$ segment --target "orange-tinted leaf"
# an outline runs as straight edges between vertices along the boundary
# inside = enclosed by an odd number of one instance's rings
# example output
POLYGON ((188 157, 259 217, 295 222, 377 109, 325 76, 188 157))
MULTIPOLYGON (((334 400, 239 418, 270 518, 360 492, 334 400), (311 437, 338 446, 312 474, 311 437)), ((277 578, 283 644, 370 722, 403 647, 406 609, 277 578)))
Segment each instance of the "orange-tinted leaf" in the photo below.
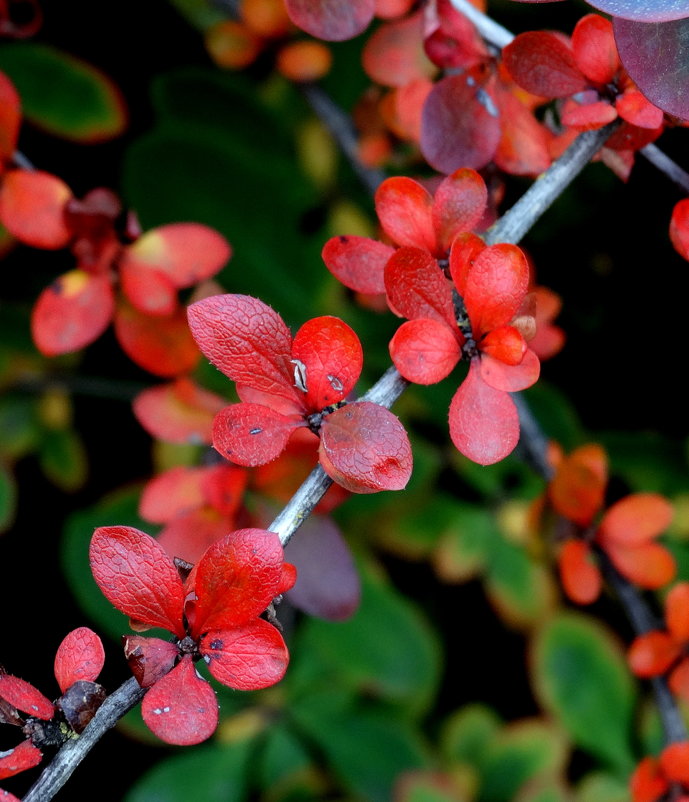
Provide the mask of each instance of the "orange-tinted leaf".
POLYGON ((665 602, 665 617, 666 625, 673 638, 680 642, 685 642, 689 641, 689 582, 679 582, 668 592, 665 602))
POLYGON ((217 465, 204 470, 202 474, 203 493, 206 500, 212 507, 225 515, 233 515, 241 505, 243 495, 248 482, 249 472, 239 467, 232 465, 217 465))
POLYGON ((432 218, 438 242, 438 250, 441 255, 446 256, 455 237, 461 232, 470 230, 476 227, 485 213, 488 195, 484 180, 476 171, 466 168, 461 168, 445 178, 440 184, 435 192, 432 210, 432 218))
MULTIPOLYGON (((42 758, 42 752, 28 739, 21 742, 17 747, 0 753, 0 779, 4 779, 15 775, 39 764, 42 758)), ((6 798, 12 799, 12 795, 0 791, 0 801, 5 802, 6 798)))
POLYGON ((193 508, 201 506, 205 500, 202 485, 204 470, 196 467, 176 466, 156 476, 146 484, 139 502, 139 514, 148 521, 161 524, 166 523, 176 516, 193 508))
POLYGON ((535 300, 536 333, 529 342, 529 346, 537 355, 541 361, 551 358, 563 348, 565 341, 565 333, 561 328, 550 323, 559 314, 562 304, 561 298, 554 292, 548 288, 539 286, 532 289, 535 300))
POLYGON ((24 713, 43 720, 51 720, 54 714, 54 706, 45 696, 32 685, 24 680, 9 674, 0 673, 0 698, 24 713))
POLYGON ((249 65, 256 59, 263 47, 263 41, 258 35, 244 24, 234 20, 223 20, 212 25, 206 30, 204 39, 206 48, 210 56, 219 67, 231 69, 240 69, 249 65))
POLYGON ((669 233, 672 244, 680 255, 685 259, 689 261, 689 199, 682 199, 674 206, 671 218, 669 233))
POLYGON ((186 311, 182 306, 173 314, 168 316, 153 316, 143 314, 129 305, 123 303, 118 306, 115 315, 115 332, 121 347, 133 361, 145 370, 157 376, 172 377, 191 371, 196 365, 201 355, 187 326, 186 311))
POLYGON ((369 37, 362 52, 362 65, 366 73, 373 81, 388 87, 401 87, 415 80, 432 77, 436 69, 426 55, 423 45, 422 29, 423 13, 420 11, 407 17, 384 23, 369 37))
POLYGON ((685 656, 668 675, 668 686, 672 692, 679 698, 686 702, 689 702, 689 661, 685 656))
POLYGON ((395 252, 388 262, 385 269, 385 281, 389 303, 397 314, 409 319, 428 318, 436 320, 452 328, 456 328, 451 287, 434 258, 428 252, 418 248, 402 247, 395 252))
POLYGON ((434 254, 436 249, 436 235, 432 216, 433 198, 421 184, 406 176, 396 176, 387 179, 379 186, 375 194, 376 211, 385 233, 400 246, 408 246, 422 249, 434 254))
POLYGON ((449 417, 450 436, 456 448, 463 454, 475 462, 485 465, 492 464, 501 460, 513 451, 519 439, 519 419, 515 404, 508 393, 492 388, 481 379, 479 361, 475 359, 471 363, 468 374, 456 392, 450 404, 449 417))
POLYGON ((660 756, 660 765, 667 778, 671 781, 689 785, 689 741, 685 741, 673 743, 665 747, 660 756))
POLYGON ((172 669, 179 655, 179 651, 176 644, 157 638, 151 638, 136 635, 123 638, 125 657, 134 676, 141 687, 146 688, 151 687, 172 669))
POLYGON ((197 744, 207 739, 215 731, 218 721, 218 705, 215 694, 209 683, 200 677, 195 668, 190 656, 186 655, 177 666, 155 683, 145 696, 142 703, 142 718, 151 731, 165 742, 183 746, 197 744))
POLYGON ((385 264, 395 251, 393 247, 369 238, 349 235, 334 237, 327 241, 322 252, 322 257, 327 268, 339 281, 347 287, 361 293, 376 294, 385 293, 384 274, 385 264))
POLYGON ((134 263, 122 265, 120 269, 120 285, 129 302, 139 311, 144 314, 168 316, 174 313, 178 305, 177 289, 167 275, 161 271, 149 268, 141 268, 134 263))
POLYGON ((611 541, 626 546, 637 546, 647 542, 659 535, 669 527, 674 513, 672 505, 666 498, 654 493, 638 493, 623 498, 607 510, 600 526, 599 539, 607 546, 611 541))
POLYGON ((635 638, 629 649, 628 658, 631 669, 639 677, 647 678, 664 674, 681 653, 681 648, 666 632, 655 630, 646 633, 635 638))
POLYGON ((669 784, 662 771, 658 762, 655 758, 648 756, 641 760, 630 779, 630 788, 632 795, 632 802, 658 802, 669 788, 669 784))
POLYGON ((415 0, 375 0, 375 14, 377 18, 388 19, 395 18, 401 16, 409 11, 415 5, 415 0))
POLYGON ((573 452, 558 465, 555 475, 549 486, 548 491, 551 503, 559 514, 581 526, 588 526, 602 506, 607 482, 607 461, 603 449, 595 444, 581 447, 573 452))
POLYGON ((171 442, 182 443, 211 443, 212 422, 215 416, 227 404, 224 399, 200 387, 187 377, 182 377, 171 383, 150 388, 139 393, 133 403, 133 410, 140 424, 154 437, 171 442))
POLYGON ((13 84, 5 74, 0 72, 0 173, 3 163, 11 159, 16 147, 21 121, 21 109, 19 96, 13 84))
POLYGON ((551 160, 549 148, 553 135, 534 115, 531 109, 517 98, 513 92, 504 90, 498 85, 495 94, 503 124, 501 128, 501 135, 493 159, 500 168, 512 175, 536 176, 543 172, 550 166, 551 160))
POLYGON ((476 78, 469 74, 447 76, 438 82, 428 96, 423 111, 420 145, 423 156, 435 170, 448 174, 462 167, 481 169, 492 160, 501 137, 501 125, 498 107, 489 88, 480 85, 476 78))
POLYGON ((375 0, 349 0, 345 3, 338 2, 334 3, 329 0, 285 0, 287 11, 293 23, 315 37, 329 41, 340 41, 352 38, 362 32, 370 24, 375 8, 375 0))
POLYGON ((228 406, 219 412, 214 419, 212 439, 214 448, 226 458, 239 465, 250 467, 262 465, 275 459, 282 453, 292 432, 297 426, 304 425, 303 421, 286 416, 270 407, 259 404, 241 402, 243 403, 228 406))
POLYGON ((519 35, 503 49, 503 61, 514 81, 520 86, 532 94, 548 98, 566 97, 587 88, 587 81, 577 65, 571 47, 563 41, 562 37, 546 31, 529 31, 519 35))
POLYGON ((286 34, 290 27, 290 21, 285 8, 283 0, 241 0, 239 10, 240 18, 249 28, 261 37, 277 37, 286 34))
POLYGON ((227 629, 244 626, 263 613, 274 597, 281 582, 283 562, 283 550, 278 537, 275 533, 255 528, 247 528, 230 533, 212 545, 198 562, 194 587, 197 597, 193 634, 197 636, 210 629, 227 629))
POLYGON ((671 581, 676 573, 676 564, 674 558, 670 552, 662 546, 654 542, 648 543, 635 547, 621 546, 614 542, 606 542, 604 547, 617 570, 628 579, 643 588, 651 590, 659 589, 671 581))
POLYGON ((31 246, 44 249, 60 249, 67 245, 72 234, 66 225, 64 211, 66 202, 72 197, 71 190, 62 180, 51 174, 40 170, 15 169, 7 171, 2 179, 0 190, 0 221, 14 237, 31 246))
POLYGON ((232 380, 259 390, 291 399, 295 398, 294 383, 294 366, 290 363, 292 338, 289 330, 278 313, 261 301, 249 296, 228 294, 206 298, 191 305, 188 309, 189 324, 194 337, 205 356, 232 380))
POLYGON ((336 482, 352 492, 363 493, 403 489, 410 478, 412 467, 412 451, 407 434, 399 419, 383 406, 370 402, 362 401, 347 405, 326 416, 321 427, 319 456, 322 467, 336 482))
POLYGON ((423 106, 433 86, 433 82, 427 79, 419 79, 394 90, 388 95, 391 99, 387 105, 381 104, 381 113, 387 126, 397 137, 418 143, 421 136, 421 122, 423 106))
POLYGON ((540 362, 532 350, 527 349, 521 362, 516 365, 509 365, 488 355, 482 356, 480 362, 481 377, 485 383, 498 390, 509 392, 518 392, 531 386, 537 381, 540 374, 540 362))
POLYGON ((514 326, 507 325, 494 328, 481 341, 480 348, 482 353, 509 366, 519 365, 524 357, 527 347, 524 337, 514 326))
POLYGON ((63 640, 57 650, 54 663, 54 671, 56 679, 63 693, 78 680, 94 682, 102 670, 105 660, 105 654, 102 642, 99 636, 88 627, 80 627, 70 632, 63 640))
POLYGON ((330 48, 321 42, 310 40, 292 42, 281 48, 276 59, 276 68, 280 73, 291 81, 300 82, 316 81, 324 77, 330 70, 332 63, 332 54, 330 48))
POLYGON ((590 604, 599 597, 602 586, 602 576, 594 560, 589 547, 583 540, 570 539, 563 546, 558 557, 558 567, 563 588, 568 598, 578 604, 590 604))
POLYGON ((586 77, 594 83, 604 84, 611 83, 620 67, 620 63, 611 22, 598 14, 588 14, 580 19, 575 26, 572 36, 572 47, 577 66, 586 77))
POLYGON ((79 350, 96 340, 108 327, 113 317, 115 306, 114 295, 110 279, 102 275, 92 275, 76 268, 58 278, 40 294, 32 311, 31 322, 32 337, 38 349, 46 356, 54 356, 79 350))
POLYGON ((528 289, 529 277, 529 269, 527 261, 522 252, 517 246, 508 244, 498 244, 485 248, 475 259, 466 279, 463 295, 465 305, 471 322, 473 335, 476 340, 483 334, 499 326, 509 324, 519 311, 521 307, 528 289))
POLYGON ((182 618, 184 599, 184 590, 176 568, 161 546, 150 536, 132 527, 121 526, 97 527, 91 540, 89 555, 93 575, 102 592, 111 603, 128 616, 149 626, 161 626, 182 638, 185 634, 182 618))
POLYGON ((271 686, 283 678, 289 661, 287 648, 281 635, 275 626, 261 619, 257 619, 240 627, 222 630, 210 630, 200 641, 199 650, 207 661, 210 673, 221 683, 237 690, 255 690, 271 686))
POLYGON ((561 106, 561 120, 564 125, 580 131, 594 130, 603 127, 617 118, 617 110, 606 100, 599 100, 597 93, 580 93, 574 98, 567 98, 561 106))
POLYGON ((308 408, 317 411, 343 400, 351 393, 360 375, 363 364, 363 351, 358 336, 348 325, 338 318, 331 316, 322 316, 308 321, 299 329, 294 338, 292 349, 292 358, 300 372, 301 391, 306 387, 305 403, 308 408))
POLYGON ((415 383, 427 385, 440 381, 450 373, 461 357, 461 350, 457 335, 445 324, 433 319, 419 318, 405 323, 398 329, 390 342, 390 354, 395 366, 404 378, 415 383))

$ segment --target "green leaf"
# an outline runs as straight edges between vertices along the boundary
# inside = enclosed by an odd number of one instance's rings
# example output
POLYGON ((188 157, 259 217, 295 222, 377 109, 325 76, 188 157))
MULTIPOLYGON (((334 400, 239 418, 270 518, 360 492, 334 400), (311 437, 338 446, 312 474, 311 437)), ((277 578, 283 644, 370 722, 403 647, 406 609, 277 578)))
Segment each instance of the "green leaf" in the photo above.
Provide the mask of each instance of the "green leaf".
POLYGON ((13 475, 6 466, 0 463, 0 533, 6 531, 12 524, 16 513, 17 489, 13 475))
MULTIPOLYGON (((454 500, 450 504, 451 512, 446 523, 439 532, 438 542, 433 555, 433 565, 440 579, 447 582, 462 582, 482 573, 492 551, 493 545, 500 537, 493 512, 484 507, 479 507, 454 500)), ((437 505, 434 499, 433 508, 437 505)))
POLYGON ((91 143, 106 141, 121 134, 126 127, 127 113, 121 94, 113 82, 97 68, 54 47, 36 42, 5 43, 0 51, 0 69, 10 77, 20 94, 24 116, 32 123, 50 133, 76 142, 91 143))
POLYGON ((227 746, 209 745, 189 748, 159 763, 139 780, 126 795, 124 802, 188 802, 193 799, 205 802, 240 802, 247 798, 247 766, 254 745, 252 739, 227 746))
POLYGON ((442 753, 448 760, 465 763, 475 766, 481 766, 486 756, 488 747, 497 735, 502 725, 502 721, 496 712, 487 706, 478 703, 468 705, 455 712, 446 721, 443 727, 440 744, 442 753))
POLYGON ((601 772, 597 772, 588 775, 582 779, 577 787, 575 798, 575 802, 600 802, 604 800, 608 802, 629 802, 629 790, 628 781, 601 772))
POLYGON ((298 724, 324 755, 327 761, 344 785, 367 802, 389 802, 392 797, 392 786, 402 772, 429 766, 424 744, 416 731, 404 720, 397 718, 390 710, 356 707, 333 713, 327 705, 306 707, 297 705, 292 712, 298 724))
POLYGON ((531 626, 545 618, 554 608, 558 596, 551 572, 529 554, 525 546, 512 542, 501 537, 495 539, 490 555, 485 584, 487 596, 505 621, 510 625, 519 628, 531 626))
POLYGON ((635 764, 630 745, 631 722, 635 700, 635 687, 630 675, 622 648, 615 638, 600 624, 578 613, 561 613, 544 626, 537 636, 533 647, 532 672, 535 692, 545 710, 552 714, 563 726, 577 745, 599 758, 621 773, 629 773, 635 764))
POLYGON ((566 756, 566 744, 562 734, 551 725, 536 720, 526 720, 515 724, 502 730, 488 746, 488 751, 482 764, 479 798, 483 802, 502 802, 512 798, 526 783, 547 775, 554 775, 564 768, 566 756))
POLYGON ((40 427, 38 426, 35 405, 27 402, 26 398, 10 395, 0 398, 0 430, 3 434, 0 443, 0 453, 11 460, 18 459, 34 449, 39 441, 40 437, 40 427))
POLYGON ((398 779, 395 790, 395 802, 459 802, 465 798, 458 796, 452 780, 436 773, 422 772, 409 772, 398 779))
POLYGON ((669 494, 686 491, 687 459, 682 443, 676 439, 671 439, 656 432, 611 432, 601 434, 598 439, 604 446, 610 457, 611 473, 624 479, 634 491, 654 492, 669 494))
POLYGON ((374 573, 369 567, 363 567, 362 572, 362 595, 360 607, 354 616, 344 622, 327 622, 314 618, 306 622, 302 634, 304 641, 301 646, 317 661, 321 661, 350 686, 404 706, 412 713, 418 714, 424 711, 433 699, 439 681, 441 652, 434 632, 415 606, 374 573))
POLYGON ((86 451, 81 440, 74 431, 66 429, 46 430, 41 441, 39 456, 41 467, 48 479, 63 490, 72 491, 81 488, 87 479, 88 469, 86 451))
POLYGON ((575 408, 567 396, 554 386, 540 379, 536 384, 524 391, 524 396, 535 418, 546 435, 560 444, 568 452, 586 441, 586 435, 575 408))
POLYGON ((61 560, 63 573, 79 604, 95 623, 100 633, 106 633, 119 643, 122 634, 131 632, 127 617, 121 613, 105 598, 93 579, 88 558, 89 545, 94 529, 99 526, 116 525, 133 526, 151 533, 150 526, 144 523, 137 514, 139 491, 134 488, 128 488, 101 500, 96 506, 75 513, 67 519, 63 533, 61 548, 61 560))

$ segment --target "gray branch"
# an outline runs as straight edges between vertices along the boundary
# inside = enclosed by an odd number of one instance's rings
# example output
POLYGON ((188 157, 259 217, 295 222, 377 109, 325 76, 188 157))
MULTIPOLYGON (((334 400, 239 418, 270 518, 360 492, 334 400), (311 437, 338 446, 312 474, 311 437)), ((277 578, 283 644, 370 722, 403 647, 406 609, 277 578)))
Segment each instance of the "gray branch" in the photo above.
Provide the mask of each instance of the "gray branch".
POLYGON ((649 144, 639 151, 648 161, 665 174, 689 195, 689 174, 654 144, 649 144))

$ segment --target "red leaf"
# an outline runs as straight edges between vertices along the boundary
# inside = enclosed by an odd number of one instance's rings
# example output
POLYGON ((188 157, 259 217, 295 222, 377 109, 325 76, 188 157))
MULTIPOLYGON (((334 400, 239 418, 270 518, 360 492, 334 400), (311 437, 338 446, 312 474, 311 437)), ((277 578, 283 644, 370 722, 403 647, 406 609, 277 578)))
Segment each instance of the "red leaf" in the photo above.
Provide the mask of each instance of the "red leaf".
POLYGON ((620 67, 620 62, 611 22, 598 14, 590 14, 583 17, 577 22, 572 35, 572 47, 577 66, 590 81, 600 84, 606 84, 611 83, 620 67))
POLYGON ((121 526, 97 527, 92 538, 89 552, 91 567, 96 582, 107 599, 121 611, 132 618, 151 626, 161 626, 182 638, 185 634, 182 618, 185 594, 176 568, 161 546, 150 536, 132 527, 121 526))
POLYGON ((105 660, 105 654, 102 642, 98 635, 87 627, 80 627, 70 632, 63 640, 57 650, 54 663, 54 671, 56 679, 63 693, 76 682, 82 680, 92 682, 97 678, 103 667, 105 660))
POLYGON ((481 237, 469 232, 463 232, 456 237, 452 244, 449 260, 450 275, 459 294, 463 297, 466 289, 466 281, 469 273, 472 268, 477 257, 487 247, 481 237))
POLYGON ((322 257, 328 270, 345 286, 358 292, 369 294, 378 294, 386 292, 383 277, 385 265, 394 251, 393 247, 369 238, 349 235, 334 237, 327 241, 322 252, 322 257))
POLYGON ((546 98, 557 98, 566 97, 587 88, 587 82, 585 77, 577 66, 572 49, 559 35, 544 31, 529 31, 519 35, 503 49, 503 62, 516 83, 530 93, 546 98))
POLYGON ((399 420, 387 409, 371 402, 362 401, 347 405, 325 417, 321 428, 319 456, 322 467, 340 485, 353 492, 368 493, 384 490, 404 489, 410 477, 412 468, 412 454, 407 434, 399 420))
POLYGON ((441 172, 448 174, 462 167, 481 169, 492 160, 501 136, 501 126, 498 108, 489 90, 478 84, 478 80, 469 74, 447 76, 440 80, 429 94, 423 109, 420 147, 424 157, 432 167, 441 172))
POLYGON ((400 246, 408 246, 422 249, 434 254, 436 250, 436 236, 432 216, 433 198, 421 184, 406 176, 395 176, 382 181, 375 194, 375 203, 377 215, 386 234, 400 246))
POLYGON ((518 392, 531 386, 537 381, 540 374, 540 362, 537 356, 528 348, 521 363, 517 365, 509 365, 501 361, 488 356, 481 357, 481 377, 484 382, 495 389, 507 392, 518 392))
POLYGON ((178 466, 163 472, 156 476, 146 484, 139 501, 139 514, 149 522, 161 524, 166 523, 178 515, 189 510, 203 505, 205 501, 202 484, 205 469, 183 466, 178 466))
POLYGON ((620 546, 616 543, 609 542, 604 544, 605 549, 617 570, 632 582, 645 589, 656 590, 667 584, 676 576, 676 564, 674 558, 670 552, 658 543, 652 542, 635 547, 620 546))
POLYGON ((449 417, 450 436, 454 444, 460 452, 475 462, 485 465, 496 463, 511 453, 519 440, 519 419, 515 404, 508 393, 492 388, 481 379, 479 362, 475 358, 471 363, 468 374, 456 392, 450 404, 449 417))
POLYGON ((71 190, 64 182, 52 174, 38 170, 28 170, 16 169, 5 172, 0 189, 0 221, 14 237, 31 246, 44 249, 61 249, 67 245, 71 237, 71 233, 66 224, 64 212, 65 205, 72 196, 71 190))
POLYGON ((664 114, 662 110, 655 106, 637 89, 630 88, 617 98, 615 105, 618 114, 629 123, 638 127, 656 130, 663 124, 664 114))
POLYGON ((141 313, 151 315, 172 315, 176 309, 178 303, 177 290, 169 277, 160 271, 149 268, 141 269, 137 264, 121 265, 120 272, 120 283, 122 290, 131 304, 141 313))
POLYGON ((641 760, 631 777, 629 786, 632 794, 632 802, 656 802, 669 790, 669 783, 661 770, 658 761, 654 758, 649 756, 641 760))
POLYGON ((110 279, 106 276, 89 274, 79 269, 75 269, 61 276, 40 294, 32 311, 31 322, 32 336, 37 347, 45 356, 54 356, 79 350, 93 342, 106 330, 112 319, 115 307, 114 295, 110 279))
MULTIPOLYGON (((17 747, 0 753, 0 779, 4 779, 15 775, 39 764, 42 758, 42 752, 28 740, 24 740, 17 747)), ((0 791, 0 802, 4 802, 16 798, 6 792, 0 791)))
POLYGON ((277 458, 285 448, 290 436, 296 427, 304 424, 303 420, 294 419, 263 405, 245 402, 228 406, 217 414, 214 421, 212 439, 214 448, 225 457, 236 464, 249 467, 265 464, 277 458))
POLYGON ((593 130, 603 127, 617 118, 617 110, 606 100, 599 100, 597 92, 585 93, 580 93, 574 98, 567 98, 561 106, 561 119, 564 125, 575 128, 580 131, 593 130))
POLYGON ((426 55, 422 39, 422 12, 418 12, 407 17, 382 24, 369 37, 362 51, 362 67, 371 80, 387 87, 402 87, 415 80, 431 77, 437 71, 426 55))
POLYGON ((249 473, 242 468, 231 465, 217 465, 202 471, 202 481, 204 498, 213 508, 226 515, 232 515, 238 510, 242 503, 243 497, 249 478, 249 473))
MULTIPOLYGON (((508 366, 515 366, 521 363, 527 348, 524 338, 519 330, 509 324, 493 329, 481 339, 480 348, 483 354, 508 366)), ((506 389, 499 386, 498 389, 506 389)))
POLYGON ((292 347, 292 357, 299 369, 300 381, 307 389, 305 401, 307 407, 315 411, 319 411, 346 398, 353 389, 359 377, 363 364, 363 351, 358 336, 348 325, 338 318, 329 315, 308 320, 295 335, 292 347))
MULTIPOLYGON (((689 785, 689 741, 686 739, 680 742, 671 743, 662 750, 660 757, 660 765, 667 778, 676 783, 681 783, 685 786, 689 785)), ((683 802, 681 795, 680 802, 683 802)))
POLYGON ((7 791, 0 789, 0 802, 22 802, 19 798, 7 791))
POLYGON ((184 746, 198 744, 210 737, 216 729, 218 721, 218 704, 214 692, 209 683, 198 675, 191 658, 187 654, 175 668, 155 683, 145 696, 142 703, 142 716, 145 723, 154 734, 167 743, 184 746))
POLYGON ((464 231, 468 231, 476 227, 485 213, 488 197, 487 189, 483 179, 475 170, 463 168, 456 171, 442 181, 435 192, 432 213, 433 224, 437 235, 439 251, 446 255, 456 235, 464 231))
POLYGON ((257 619, 240 627, 229 629, 213 629, 203 636, 199 644, 199 650, 208 664, 210 673, 221 683, 237 690, 255 690, 268 687, 280 681, 284 676, 289 660, 287 648, 281 635, 275 626, 261 619, 257 619))
POLYGON ((583 527, 589 526, 602 506, 607 482, 607 458, 602 448, 594 443, 576 449, 558 465, 555 475, 548 488, 551 503, 559 514, 583 527))
POLYGON ((520 310, 528 289, 529 279, 529 269, 527 261, 522 252, 517 246, 502 243, 487 247, 476 257, 466 279, 463 295, 464 302, 471 322, 473 335, 475 339, 495 328, 510 323, 520 310))
POLYGON ((136 635, 123 637, 125 657, 132 673, 141 687, 148 688, 152 686, 170 672, 179 656, 179 650, 176 644, 157 638, 149 638, 136 635))
POLYGON ((375 0, 349 0, 345 3, 328 0, 285 0, 286 9, 293 23, 315 37, 328 41, 340 41, 352 38, 364 31, 372 20, 375 8, 375 0))
POLYGON ((243 626, 262 613, 276 595, 281 580, 283 561, 283 551, 277 534, 252 527, 232 532, 212 545, 199 561, 196 568, 195 590, 197 599, 193 632, 195 637, 210 629, 224 629, 243 626))
POLYGON ((209 507, 200 507, 178 515, 165 526, 157 536, 157 541, 165 550, 170 557, 180 558, 190 563, 195 563, 211 545, 236 527, 233 516, 221 513, 209 507))
POLYGON ((163 273, 176 288, 184 288, 192 286, 215 275, 231 257, 231 249, 225 238, 212 228, 196 223, 174 223, 161 226, 149 231, 123 250, 120 264, 122 269, 145 272, 151 270, 163 273))
POLYGON ((587 543, 579 540, 568 540, 563 546, 558 558, 558 565, 563 588, 568 598, 578 604, 590 604, 599 597, 602 586, 602 577, 587 543))
POLYGON ((189 372, 195 367, 200 357, 199 351, 192 337, 188 327, 184 308, 179 308, 172 316, 157 316, 144 315, 129 305, 121 304, 115 312, 115 333, 122 349, 140 367, 157 376, 170 377, 189 372))
POLYGON ((503 122, 500 139, 493 160, 498 167, 512 175, 538 176, 548 168, 551 162, 550 145, 553 135, 546 127, 537 120, 532 111, 510 91, 505 90, 498 84, 495 92, 496 100, 503 122))
POLYGON ((292 538, 285 548, 285 557, 297 568, 297 582, 288 592, 287 597, 290 603, 307 614, 333 621, 347 620, 358 607, 361 593, 360 580, 352 555, 344 538, 330 516, 312 515, 300 527, 298 536, 292 538))
POLYGON ((258 390, 292 399, 296 397, 294 389, 294 366, 290 363, 292 338, 289 330, 280 316, 271 308, 259 300, 249 296, 228 294, 206 298, 191 305, 188 309, 189 324, 194 337, 204 355, 226 375, 232 380, 258 390))
POLYGON ((437 65, 446 70, 453 68, 466 69, 485 62, 489 54, 475 27, 465 15, 454 9, 449 0, 438 0, 425 6, 425 28, 424 47, 430 59, 437 65))
POLYGON ((17 143, 21 120, 20 98, 13 84, 4 73, 0 73, 0 165, 10 160, 14 153, 17 143))
POLYGON ((215 416, 227 403, 223 398, 198 386, 190 378, 182 377, 173 382, 142 391, 133 402, 134 413, 141 425, 154 437, 171 442, 179 443, 210 444, 213 420, 215 416))
POLYGON ((415 383, 429 385, 440 381, 448 375, 457 364, 461 356, 461 349, 457 336, 446 324, 433 319, 419 318, 405 323, 398 329, 390 342, 390 354, 395 366, 404 378, 415 383))
POLYGON ((44 695, 28 682, 12 675, 0 673, 0 698, 12 705, 19 710, 31 716, 46 720, 52 719, 54 712, 54 706, 44 695))
POLYGON ((445 324, 451 328, 456 328, 451 287, 434 258, 427 252, 418 248, 404 247, 397 250, 388 262, 385 271, 385 279, 389 304, 397 314, 409 319, 422 318, 429 318, 445 324))

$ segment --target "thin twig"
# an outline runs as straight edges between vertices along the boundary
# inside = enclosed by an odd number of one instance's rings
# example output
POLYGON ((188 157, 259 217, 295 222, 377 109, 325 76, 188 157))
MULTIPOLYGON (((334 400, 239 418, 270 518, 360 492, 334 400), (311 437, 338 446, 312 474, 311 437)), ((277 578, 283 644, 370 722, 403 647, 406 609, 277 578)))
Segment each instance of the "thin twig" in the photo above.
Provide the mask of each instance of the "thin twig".
POLYGON ((63 745, 35 783, 23 798, 23 802, 46 802, 51 799, 69 778, 79 764, 101 737, 119 721, 122 717, 139 703, 145 694, 145 690, 141 688, 136 680, 132 677, 106 698, 95 716, 78 738, 68 741, 63 745))
POLYGON ((452 6, 466 17, 472 22, 483 39, 496 47, 501 49, 511 43, 514 38, 514 34, 486 15, 481 12, 467 0, 450 0, 452 6))
POLYGON ((365 167, 360 161, 357 135, 350 118, 329 96, 321 87, 314 83, 300 84, 300 89, 314 112, 330 132, 360 181, 372 195, 385 178, 385 174, 381 170, 365 167))
POLYGON ((643 148, 639 151, 647 160, 666 175, 689 195, 689 174, 654 144, 652 143, 643 148))

